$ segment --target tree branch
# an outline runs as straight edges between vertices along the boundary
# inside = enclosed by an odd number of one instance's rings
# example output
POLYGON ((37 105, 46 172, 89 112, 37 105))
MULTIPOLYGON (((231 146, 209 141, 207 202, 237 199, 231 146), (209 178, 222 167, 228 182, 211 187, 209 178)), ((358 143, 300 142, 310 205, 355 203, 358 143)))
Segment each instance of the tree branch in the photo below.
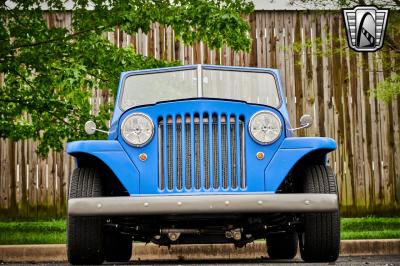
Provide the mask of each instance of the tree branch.
MULTIPOLYGON (((29 107, 33 109, 36 109, 36 107, 31 104, 27 103, 26 101, 22 101, 22 100, 16 98, 10 99, 4 99, 0 98, 0 102, 7 103, 14 103, 25 106, 29 107)), ((60 117, 52 111, 48 110, 45 111, 49 113, 58 120, 62 122, 67 125, 70 125, 70 123, 69 123, 62 118, 60 117)))
MULTIPOLYGON (((36 90, 36 88, 21 74, 17 71, 16 70, 12 70, 12 72, 13 72, 18 76, 30 87, 34 90, 36 90)), ((71 125, 69 123, 62 118, 57 115, 57 114, 50 110, 47 110, 48 114, 49 113, 62 122, 67 125, 71 125)), ((15 101, 15 103, 18 103, 22 105, 29 106, 32 108, 34 108, 35 107, 30 104, 25 102, 19 101, 15 101)), ((4 99, 0 99, 0 101, 5 101, 4 99)), ((9 100, 10 102, 12 101, 10 100, 9 100)))
POLYGON ((90 29, 84 30, 70 34, 60 39, 51 39, 43 41, 27 44, 13 47, 12 51, 13 50, 16 50, 20 48, 33 47, 37 46, 42 45, 48 44, 56 42, 62 42, 66 40, 71 39, 79 35, 92 31, 102 28, 104 27, 102 26, 98 27, 97 27, 90 29))
POLYGON ((11 73, 12 72, 21 78, 27 85, 33 89, 36 89, 24 76, 14 69, 10 69, 11 73))
POLYGON ((394 3, 398 6, 400 6, 400 0, 393 0, 394 3))
MULTIPOLYGON (((86 71, 87 74, 102 81, 103 82, 108 82, 109 80, 110 79, 105 79, 89 71, 86 71)), ((61 59, 61 61, 68 64, 72 64, 71 62, 65 59, 61 59)), ((51 67, 56 70, 61 70, 59 71, 63 70, 55 67, 51 67)), ((94 62, 93 64, 94 66, 100 68, 100 66, 95 64, 94 62)))

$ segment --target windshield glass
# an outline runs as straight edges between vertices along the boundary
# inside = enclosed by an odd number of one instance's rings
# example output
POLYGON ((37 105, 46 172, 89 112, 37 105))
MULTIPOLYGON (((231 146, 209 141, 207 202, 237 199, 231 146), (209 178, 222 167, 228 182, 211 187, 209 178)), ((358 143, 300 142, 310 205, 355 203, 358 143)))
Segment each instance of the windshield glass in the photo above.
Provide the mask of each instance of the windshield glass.
POLYGON ((164 101, 197 97, 197 69, 192 69, 190 70, 186 70, 167 72, 135 75, 133 75, 126 78, 121 100, 121 109, 125 110, 134 106, 149 104, 152 104, 160 101, 164 101))
POLYGON ((274 76, 268 73, 252 72, 246 72, 218 70, 213 70, 203 69, 203 96, 205 97, 225 99, 240 100, 250 103, 265 104, 274 107, 279 107, 280 102, 274 76))
MULTIPOLYGON (((270 73, 227 70, 202 69, 201 75, 202 79, 201 97, 237 100, 245 101, 249 103, 265 104, 274 107, 279 107, 280 101, 278 92, 274 76, 270 73)), ((199 93, 197 80, 198 74, 197 69, 191 69, 189 70, 177 70, 168 72, 143 74, 133 75, 126 78, 120 101, 120 107, 123 110, 140 105, 151 104, 162 101, 200 97, 199 93)))

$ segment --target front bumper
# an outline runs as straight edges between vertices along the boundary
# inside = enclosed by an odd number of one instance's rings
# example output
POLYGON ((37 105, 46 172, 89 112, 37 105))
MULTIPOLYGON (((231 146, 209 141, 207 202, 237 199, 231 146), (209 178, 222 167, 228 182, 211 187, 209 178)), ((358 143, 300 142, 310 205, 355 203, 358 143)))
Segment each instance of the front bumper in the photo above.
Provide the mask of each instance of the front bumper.
POLYGON ((68 205, 68 214, 74 216, 107 216, 150 215, 181 214, 239 213, 266 213, 281 212, 292 213, 315 212, 332 212, 338 210, 338 198, 336 194, 327 194, 303 193, 301 194, 244 194, 194 195, 164 196, 135 196, 113 197, 81 198, 74 198, 69 200, 68 205))

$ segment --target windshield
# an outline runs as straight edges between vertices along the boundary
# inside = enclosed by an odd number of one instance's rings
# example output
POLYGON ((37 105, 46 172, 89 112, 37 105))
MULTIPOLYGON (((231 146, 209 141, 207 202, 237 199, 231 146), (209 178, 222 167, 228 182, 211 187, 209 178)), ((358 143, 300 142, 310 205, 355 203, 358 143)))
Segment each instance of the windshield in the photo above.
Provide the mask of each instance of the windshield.
POLYGON ((280 100, 274 76, 270 73, 214 69, 200 69, 200 73, 198 69, 191 69, 187 70, 178 70, 167 72, 132 75, 126 78, 123 89, 120 101, 120 106, 123 111, 134 106, 157 103, 156 102, 199 97, 238 100, 245 101, 249 103, 265 104, 276 108, 280 106, 280 100), (202 77, 202 84, 197 83, 198 77, 202 77), (197 86, 201 86, 200 90, 197 86))
POLYGON ((259 72, 246 72, 203 69, 203 96, 205 97, 225 99, 240 100, 250 103, 265 104, 274 107, 279 107, 280 102, 274 76, 272 74, 259 72))
POLYGON ((197 69, 193 69, 189 70, 167 72, 135 75, 126 78, 122 94, 121 103, 120 107, 123 111, 134 106, 156 103, 156 102, 197 97, 197 69))

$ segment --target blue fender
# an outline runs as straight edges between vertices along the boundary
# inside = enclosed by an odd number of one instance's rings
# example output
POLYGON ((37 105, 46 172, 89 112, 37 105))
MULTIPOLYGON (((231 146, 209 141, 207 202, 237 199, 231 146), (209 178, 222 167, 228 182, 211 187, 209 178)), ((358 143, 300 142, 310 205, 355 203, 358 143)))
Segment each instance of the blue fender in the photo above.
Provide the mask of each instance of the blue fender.
POLYGON ((77 158, 78 162, 81 155, 88 154, 96 157, 107 165, 113 172, 130 194, 139 194, 139 172, 118 141, 114 140, 90 140, 86 141, 78 141, 67 143, 67 153, 77 158))
POLYGON ((306 155, 316 151, 321 151, 325 163, 326 159, 326 154, 336 149, 336 143, 332 138, 314 137, 291 137, 284 140, 265 170, 265 191, 275 193, 279 187, 295 164, 306 155))

